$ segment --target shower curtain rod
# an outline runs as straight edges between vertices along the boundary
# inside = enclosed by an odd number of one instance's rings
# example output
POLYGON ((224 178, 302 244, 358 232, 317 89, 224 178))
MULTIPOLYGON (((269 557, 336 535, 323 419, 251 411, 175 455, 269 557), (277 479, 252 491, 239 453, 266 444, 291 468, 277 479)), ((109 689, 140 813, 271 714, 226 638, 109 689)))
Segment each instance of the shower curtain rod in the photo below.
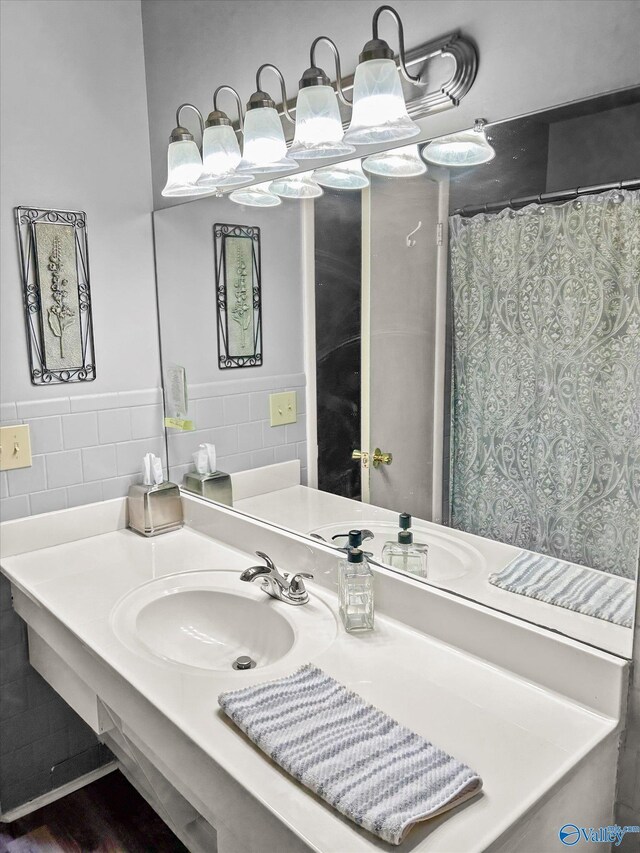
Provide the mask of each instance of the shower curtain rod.
POLYGON ((496 212, 508 207, 520 207, 534 203, 540 204, 571 200, 579 196, 604 192, 611 190, 626 190, 640 189, 640 178, 604 184, 580 187, 568 190, 520 197, 482 205, 462 207, 454 211, 454 215, 465 217, 473 216, 480 213, 496 212))

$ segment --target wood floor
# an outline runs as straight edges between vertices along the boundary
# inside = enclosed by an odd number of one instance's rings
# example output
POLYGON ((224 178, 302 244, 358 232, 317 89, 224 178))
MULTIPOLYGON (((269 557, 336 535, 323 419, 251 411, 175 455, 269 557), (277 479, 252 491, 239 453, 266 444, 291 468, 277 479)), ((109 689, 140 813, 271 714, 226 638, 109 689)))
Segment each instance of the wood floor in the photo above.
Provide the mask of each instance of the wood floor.
POLYGON ((189 853, 147 803, 117 770, 89 785, 39 810, 11 823, 0 823, 0 853, 118 853, 189 853))

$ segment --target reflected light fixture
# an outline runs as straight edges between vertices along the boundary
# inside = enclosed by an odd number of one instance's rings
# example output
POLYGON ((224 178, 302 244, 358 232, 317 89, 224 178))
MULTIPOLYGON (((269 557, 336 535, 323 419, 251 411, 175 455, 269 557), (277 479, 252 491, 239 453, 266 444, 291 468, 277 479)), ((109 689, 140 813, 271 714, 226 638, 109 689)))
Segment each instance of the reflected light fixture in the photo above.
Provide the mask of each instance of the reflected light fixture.
POLYGON ((420 128, 408 115, 398 69, 394 60, 392 51, 387 42, 378 37, 378 21, 381 14, 386 11, 394 18, 398 27, 400 68, 405 79, 418 84, 421 78, 410 75, 406 68, 403 25, 397 12, 391 6, 380 6, 373 16, 373 38, 365 44, 355 71, 353 90, 353 109, 351 123, 344 137, 345 142, 360 145, 385 143, 411 138, 420 133, 420 128))
POLYGON ((224 90, 232 92, 237 102, 240 132, 243 127, 243 118, 241 100, 235 89, 225 85, 217 87, 213 97, 213 110, 207 118, 203 135, 203 172, 198 182, 198 186, 211 188, 240 186, 249 183, 253 176, 249 175, 237 175, 236 169, 241 160, 241 155, 236 134, 227 115, 218 109, 217 101, 219 93, 224 90))
POLYGON ((355 159, 320 168, 314 171, 314 179, 319 185, 329 188, 347 190, 357 190, 365 188, 369 185, 369 180, 364 173, 359 159, 355 159))
POLYGON ((273 207, 281 204, 281 199, 269 190, 269 182, 263 182, 254 185, 239 189, 233 190, 229 195, 229 199, 233 202, 243 205, 257 207, 273 207))
POLYGON ((315 198, 323 195, 323 190, 314 179, 314 173, 311 172, 282 177, 271 182, 270 187, 270 191, 281 197, 293 199, 315 198))
POLYGON ((189 108, 196 112, 199 119, 201 131, 205 132, 202 114, 193 104, 184 103, 176 110, 176 126, 171 133, 167 154, 167 181, 162 191, 163 197, 179 197, 199 195, 212 192, 212 188, 203 188, 196 186, 202 172, 202 161, 199 149, 191 132, 180 124, 180 115, 183 109, 189 108))
POLYGON ((421 175, 427 172, 427 167, 420 156, 417 143, 369 156, 363 162, 363 167, 367 172, 386 177, 412 177, 421 175))
POLYGON ((335 43, 326 36, 320 36, 314 40, 310 50, 310 67, 305 70, 299 82, 299 90, 296 103, 295 134, 289 155, 297 160, 316 159, 347 155, 355 152, 355 148, 343 141, 344 132, 338 102, 338 97, 345 105, 350 105, 344 94, 341 84, 341 72, 339 54, 335 43), (333 52, 336 70, 337 94, 333 89, 324 70, 315 65, 315 52, 317 45, 322 42, 327 43, 333 52))
POLYGON ((264 64, 258 70, 256 76, 257 90, 250 96, 244 122, 244 140, 242 160, 237 168, 240 173, 261 174, 290 171, 297 168, 297 163, 287 156, 287 147, 281 122, 273 100, 270 95, 261 89, 260 80, 262 72, 268 68, 274 71, 280 80, 284 115, 290 122, 295 123, 287 107, 287 99, 284 79, 278 68, 271 64, 264 64))
POLYGON ((495 156, 495 150, 488 141, 484 129, 487 122, 483 119, 475 119, 474 128, 436 139, 427 144, 423 150, 423 155, 428 161, 439 165, 451 167, 462 167, 482 164, 493 160, 495 156))

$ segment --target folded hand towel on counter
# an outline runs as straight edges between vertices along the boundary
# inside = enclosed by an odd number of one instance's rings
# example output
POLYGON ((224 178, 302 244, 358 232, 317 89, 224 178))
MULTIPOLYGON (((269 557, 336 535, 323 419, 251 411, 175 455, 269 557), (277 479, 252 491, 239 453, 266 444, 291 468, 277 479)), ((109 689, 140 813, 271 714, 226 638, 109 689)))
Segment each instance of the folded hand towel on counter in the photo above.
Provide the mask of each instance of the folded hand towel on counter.
POLYGON ((561 607, 627 627, 632 628, 635 602, 635 591, 633 581, 601 571, 576 565, 535 553, 524 551, 502 570, 489 576, 489 582, 510 592, 527 596, 561 607))
POLYGON ((404 727, 313 665, 309 664, 285 678, 221 694, 217 700, 224 711, 249 738, 286 771, 351 820, 392 844, 399 845, 414 824, 448 810, 478 793, 483 781, 474 771, 417 734, 404 727))

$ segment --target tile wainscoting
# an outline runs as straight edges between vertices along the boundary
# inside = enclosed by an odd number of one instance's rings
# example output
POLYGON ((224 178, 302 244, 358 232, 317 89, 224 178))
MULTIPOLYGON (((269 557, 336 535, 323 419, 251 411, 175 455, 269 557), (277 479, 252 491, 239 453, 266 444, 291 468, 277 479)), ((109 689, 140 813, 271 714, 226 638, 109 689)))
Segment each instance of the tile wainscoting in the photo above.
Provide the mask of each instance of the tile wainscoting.
POLYGON ((228 473, 299 459, 301 464, 301 483, 307 483, 307 456, 305 392, 305 374, 292 374, 272 377, 252 377, 238 381, 230 380, 189 386, 189 417, 194 423, 196 431, 184 432, 168 430, 168 448, 171 462, 170 479, 180 483, 185 472, 192 469, 192 455, 200 443, 211 442, 216 445, 218 468, 228 473), (298 422, 283 426, 271 427, 269 419, 269 395, 281 391, 296 391, 298 422))

